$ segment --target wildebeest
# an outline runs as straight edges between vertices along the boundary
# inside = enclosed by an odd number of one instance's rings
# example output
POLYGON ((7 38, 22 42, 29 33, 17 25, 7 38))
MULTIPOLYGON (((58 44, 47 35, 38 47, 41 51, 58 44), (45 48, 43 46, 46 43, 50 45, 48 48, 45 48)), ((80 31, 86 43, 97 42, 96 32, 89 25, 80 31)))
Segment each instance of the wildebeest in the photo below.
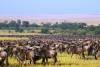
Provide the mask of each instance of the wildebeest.
POLYGON ((82 58, 85 58, 83 47, 84 46, 80 46, 72 45, 68 48, 68 52, 71 54, 71 58, 74 54, 80 55, 80 58, 82 55, 82 58))
POLYGON ((98 59, 100 56, 100 44, 96 44, 98 45, 95 45, 95 59, 98 59))
POLYGON ((22 64, 28 60, 29 60, 31 65, 32 60, 32 47, 28 48, 24 46, 19 46, 14 48, 13 49, 13 53, 15 57, 16 57, 20 64, 21 63, 22 64))
MULTIPOLYGON (((96 41, 96 39, 84 37, 75 37, 59 35, 35 35, 37 36, 32 36, 34 37, 29 40, 21 40, 11 41, 7 40, 6 42, 6 40, 0 41, 0 47, 2 47, 7 48, 3 50, 6 52, 5 55, 5 57, 7 52, 7 57, 10 56, 10 57, 15 55, 15 56, 20 63, 23 63, 27 61, 27 60, 30 61, 31 64, 33 61, 34 65, 38 59, 39 60, 42 59, 42 63, 45 64, 47 63, 49 58, 53 59, 54 63, 54 65, 57 61, 57 52, 62 52, 60 53, 64 52, 66 53, 65 51, 67 50, 67 53, 71 54, 72 54, 73 57, 73 54, 79 54, 77 55, 81 56, 81 54, 84 59, 86 56, 93 56, 91 55, 96 56, 94 57, 98 59, 100 52, 100 45, 98 47, 98 45, 100 42, 95 43, 96 41), (87 51, 87 55, 86 53, 87 51)), ((99 41, 98 39, 97 41, 99 41)))
POLYGON ((35 64, 37 60, 42 59, 42 63, 45 64, 47 63, 49 58, 52 58, 54 61, 54 65, 57 61, 57 53, 55 49, 53 48, 49 48, 49 49, 45 47, 47 46, 42 46, 44 47, 41 47, 34 49, 33 58, 32 56, 33 60, 34 64, 35 64))
POLYGON ((6 61, 6 66, 7 65, 9 65, 8 60, 8 55, 6 51, 5 52, 3 47, 0 47, 0 66, 2 66, 3 67, 5 64, 4 62, 6 61))

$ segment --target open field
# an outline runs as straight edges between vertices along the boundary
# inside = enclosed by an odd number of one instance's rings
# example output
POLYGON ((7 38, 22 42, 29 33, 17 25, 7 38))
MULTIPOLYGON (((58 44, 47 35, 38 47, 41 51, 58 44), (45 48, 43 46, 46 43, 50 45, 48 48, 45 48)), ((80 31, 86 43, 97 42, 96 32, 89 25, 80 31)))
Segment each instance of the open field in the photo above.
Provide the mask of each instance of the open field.
POLYGON ((41 32, 41 29, 28 29, 26 30, 22 31, 24 32, 15 32, 15 30, 9 30, 11 31, 7 30, 0 30, 0 35, 3 34, 7 35, 8 34, 32 34, 41 32))
POLYGON ((23 37, 22 38, 16 37, 0 37, 0 40, 19 40, 23 39, 27 39, 29 38, 23 37))
MULTIPOLYGON (((41 64, 41 60, 36 63, 38 64, 34 65, 35 64, 23 65, 22 67, 96 67, 100 67, 100 60, 88 59, 89 60, 79 59, 81 58, 77 55, 74 55, 71 59, 71 56, 66 53, 61 53, 63 54, 58 54, 58 62, 54 65, 53 66, 52 61, 53 60, 49 59, 49 62, 46 66, 42 65, 41 64)), ((16 59, 12 58, 9 58, 10 65, 8 66, 10 67, 20 67, 22 66, 19 66, 19 65, 16 59)))

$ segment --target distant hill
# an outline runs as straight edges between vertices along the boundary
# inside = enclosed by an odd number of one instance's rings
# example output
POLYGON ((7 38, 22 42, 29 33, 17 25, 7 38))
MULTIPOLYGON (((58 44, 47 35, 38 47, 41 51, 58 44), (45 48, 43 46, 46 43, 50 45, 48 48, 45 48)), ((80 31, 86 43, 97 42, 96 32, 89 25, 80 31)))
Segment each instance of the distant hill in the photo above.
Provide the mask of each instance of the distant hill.
POLYGON ((61 21, 62 23, 62 21, 73 22, 84 22, 88 24, 89 25, 96 25, 100 24, 100 14, 65 14, 61 15, 40 15, 26 16, 0 16, 0 20, 1 22, 5 20, 9 20, 7 21, 13 20, 17 20, 18 19, 31 21, 31 23, 35 22, 33 23, 39 23, 44 22, 44 23, 48 22, 52 22, 53 23, 59 21, 57 22, 61 21))

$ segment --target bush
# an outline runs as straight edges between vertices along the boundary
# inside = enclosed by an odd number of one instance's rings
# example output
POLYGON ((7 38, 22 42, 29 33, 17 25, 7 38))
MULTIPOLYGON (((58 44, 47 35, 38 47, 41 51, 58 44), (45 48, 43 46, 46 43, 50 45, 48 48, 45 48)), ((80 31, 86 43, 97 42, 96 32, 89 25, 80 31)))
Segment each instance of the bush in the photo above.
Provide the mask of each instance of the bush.
POLYGON ((20 32, 20 33, 24 32, 24 30, 20 28, 18 29, 16 29, 15 32, 20 32))
POLYGON ((45 34, 49 33, 49 29, 47 28, 43 28, 42 30, 41 28, 41 33, 45 33, 45 34))

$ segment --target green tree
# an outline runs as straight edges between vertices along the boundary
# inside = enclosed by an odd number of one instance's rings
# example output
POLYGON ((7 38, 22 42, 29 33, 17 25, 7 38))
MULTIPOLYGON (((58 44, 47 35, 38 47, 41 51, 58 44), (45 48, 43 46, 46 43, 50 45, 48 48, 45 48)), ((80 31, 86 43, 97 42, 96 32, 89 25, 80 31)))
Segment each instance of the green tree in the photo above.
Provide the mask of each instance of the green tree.
POLYGON ((42 30, 41 28, 41 33, 45 33, 45 34, 49 33, 49 29, 47 28, 43 28, 42 30))
POLYGON ((16 21, 15 20, 11 20, 8 24, 8 27, 11 29, 16 29, 17 25, 16 21))
POLYGON ((97 27, 96 25, 95 34, 96 35, 100 35, 100 25, 98 25, 97 27))
POLYGON ((26 27, 25 28, 29 27, 29 21, 23 21, 22 23, 22 27, 26 27))

